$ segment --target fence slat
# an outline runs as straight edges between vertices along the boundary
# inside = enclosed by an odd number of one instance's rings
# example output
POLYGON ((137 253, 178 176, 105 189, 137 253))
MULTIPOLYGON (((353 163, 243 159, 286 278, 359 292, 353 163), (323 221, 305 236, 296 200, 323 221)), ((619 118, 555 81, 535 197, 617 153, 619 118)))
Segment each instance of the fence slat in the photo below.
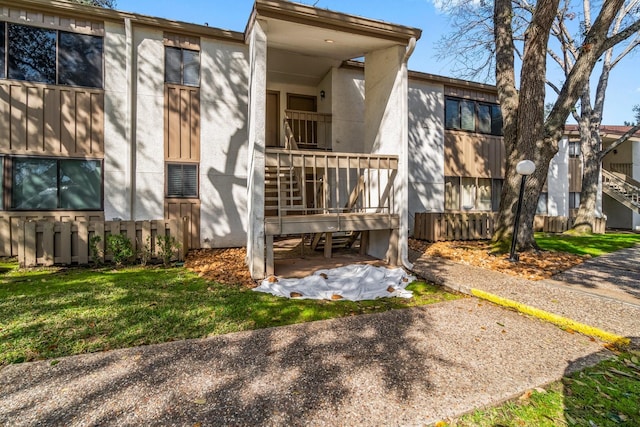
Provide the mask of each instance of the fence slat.
POLYGON ((71 222, 60 222, 60 245, 61 249, 60 260, 61 263, 66 265, 71 264, 72 255, 71 251, 72 247, 71 242, 71 222))
POLYGON ((24 222, 24 243, 25 247, 24 254, 24 263, 25 267, 32 267, 36 265, 36 241, 37 243, 36 234, 36 223, 32 221, 24 222))
POLYGON ((54 255, 54 223, 46 221, 42 225, 42 247, 43 251, 42 258, 42 265, 49 266, 53 265, 55 260, 54 255))
POLYGON ((78 264, 83 265, 88 264, 89 256, 89 247, 88 243, 89 239, 88 224, 86 221, 78 221, 77 224, 77 250, 78 264))

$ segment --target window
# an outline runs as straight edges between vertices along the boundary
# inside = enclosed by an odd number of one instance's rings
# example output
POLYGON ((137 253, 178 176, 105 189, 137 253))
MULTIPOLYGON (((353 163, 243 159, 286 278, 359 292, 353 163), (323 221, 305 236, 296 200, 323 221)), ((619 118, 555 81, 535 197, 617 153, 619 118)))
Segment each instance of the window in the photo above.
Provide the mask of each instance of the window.
POLYGON ((198 197, 198 164, 181 164, 169 163, 167 166, 167 197, 198 197))
POLYGON ((467 177, 445 177, 445 211, 471 210, 478 211, 497 211, 499 204, 503 180, 501 179, 467 177))
POLYGON ((190 86, 199 86, 200 82, 200 56, 198 51, 171 47, 166 46, 165 49, 165 82, 190 86))
POLYGON ((12 158, 12 176, 11 199, 12 209, 23 210, 54 210, 58 209, 73 210, 102 210, 102 162, 98 160, 32 158, 12 158))
POLYGON ((569 209, 578 209, 580 205, 580 197, 581 193, 579 192, 569 192, 569 209))
POLYGON ((0 77, 5 78, 49 84, 103 88, 103 37, 66 32, 10 23, 0 22, 0 77), (7 60, 5 65, 5 51, 7 60))
POLYGON ((474 101, 447 97, 445 101, 445 125, 446 129, 454 129, 472 131, 485 134, 502 135, 502 117, 500 107, 496 104, 482 103, 474 101))
POLYGON ((548 212, 547 206, 548 194, 547 192, 542 192, 539 197, 537 207, 536 214, 541 215, 546 215, 548 212))
POLYGON ((572 158, 579 158, 581 154, 581 148, 580 141, 569 141, 568 147, 569 157, 572 158))
POLYGON ((59 37, 58 82, 63 85, 93 87, 101 88, 103 86, 102 77, 102 71, 103 45, 101 37, 64 32, 60 32, 59 37))
POLYGON ((56 84, 56 32, 57 31, 15 24, 8 24, 8 78, 12 79, 52 84, 56 84))

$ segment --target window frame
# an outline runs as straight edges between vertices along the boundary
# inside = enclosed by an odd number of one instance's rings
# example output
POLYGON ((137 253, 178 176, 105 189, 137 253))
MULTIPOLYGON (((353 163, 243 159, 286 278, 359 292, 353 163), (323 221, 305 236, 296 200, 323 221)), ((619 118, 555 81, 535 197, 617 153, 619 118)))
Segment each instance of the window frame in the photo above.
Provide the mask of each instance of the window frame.
MULTIPOLYGON (((165 199, 199 199, 200 195, 200 178, 199 171, 200 167, 199 163, 193 162, 165 162, 165 199), (195 183, 196 195, 175 195, 169 194, 169 184, 170 180, 169 171, 171 166, 181 166, 181 171, 184 171, 185 166, 195 166, 195 183)), ((184 193, 184 178, 182 184, 182 193, 184 193)), ((184 172, 182 172, 182 176, 184 177, 184 172)))
POLYGON ((569 140, 568 143, 567 149, 569 158, 580 158, 582 153, 581 152, 581 142, 579 141, 569 140))
POLYGON ((0 20, 0 24, 4 33, 4 42, 0 51, 4 48, 4 64, 0 63, 0 79, 34 83, 38 84, 53 85, 57 85, 67 87, 73 87, 93 89, 104 90, 105 80, 105 62, 104 39, 103 35, 88 34, 60 29, 43 27, 26 23, 22 23, 0 20), (55 45, 54 50, 55 64, 54 71, 55 77, 53 82, 46 82, 35 80, 29 80, 9 77, 10 42, 9 33, 9 25, 19 26, 38 30, 54 32, 55 36, 55 45), (100 41, 100 51, 101 57, 100 62, 100 86, 89 86, 64 83, 60 81, 61 70, 60 69, 60 33, 94 38, 100 41))
POLYGON ((484 135, 503 136, 502 125, 502 117, 499 104, 489 102, 451 96, 445 96, 445 110, 444 114, 445 118, 444 122, 445 130, 451 130, 476 133, 484 135), (463 128, 464 119, 463 110, 464 104, 473 104, 473 114, 472 119, 474 124, 473 129, 463 128), (489 107, 489 132, 481 131, 480 109, 483 107, 489 107), (453 102, 457 107, 457 111, 451 111, 453 102), (455 113, 455 117, 451 115, 455 113))
POLYGON ((3 173, 4 179, 4 196, 4 210, 17 212, 28 211, 39 211, 48 212, 52 211, 71 212, 95 212, 104 210, 104 159, 95 158, 57 157, 49 156, 4 156, 4 169, 3 173), (56 208, 18 208, 14 207, 14 194, 15 160, 26 160, 52 160, 56 162, 56 208), (60 178, 61 168, 60 161, 98 162, 100 169, 100 182, 99 186, 100 198, 98 208, 65 208, 61 207, 60 178))
POLYGON ((445 176, 444 203, 444 212, 497 212, 499 205, 499 194, 496 200, 495 189, 498 188, 502 189, 504 178, 475 177, 461 176, 445 176), (463 204, 465 197, 464 184, 473 189, 473 194, 469 194, 473 201, 473 206, 463 204), (481 194, 482 188, 490 190, 489 197, 482 198, 481 194), (446 195, 454 193, 458 199, 454 202, 446 195), (489 209, 480 208, 484 199, 485 206, 490 205, 489 209), (484 180, 486 185, 480 185, 481 180, 484 180), (448 206, 457 206, 457 208, 452 208, 448 206), (447 188, 448 184, 450 187, 449 191, 447 188), (500 181, 500 185, 496 184, 500 181), (490 181, 488 184, 486 180, 490 181))
POLYGON ((200 50, 190 49, 174 46, 164 45, 164 84, 172 84, 190 87, 195 87, 199 88, 201 86, 202 56, 200 50), (167 57, 168 59, 167 50, 174 50, 180 52, 180 82, 172 81, 167 80, 167 57), (198 60, 198 80, 197 84, 193 84, 185 83, 185 51, 193 54, 197 54, 198 60))

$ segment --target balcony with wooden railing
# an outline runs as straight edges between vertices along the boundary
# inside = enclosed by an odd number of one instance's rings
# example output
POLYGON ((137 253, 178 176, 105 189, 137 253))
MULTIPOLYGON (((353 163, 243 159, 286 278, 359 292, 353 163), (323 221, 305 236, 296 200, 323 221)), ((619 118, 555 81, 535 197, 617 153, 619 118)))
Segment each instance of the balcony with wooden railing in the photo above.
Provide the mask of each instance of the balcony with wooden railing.
POLYGON ((285 112, 285 122, 289 127, 299 149, 309 149, 330 151, 332 147, 332 138, 331 131, 332 115, 323 113, 293 110, 287 109, 285 112))
POLYGON ((330 242, 332 233, 349 232, 366 232, 374 230, 390 230, 396 234, 399 227, 399 216, 395 209, 395 183, 398 170, 398 156, 372 154, 324 152, 274 148, 267 148, 265 154, 265 231, 267 247, 267 274, 273 274, 273 236, 325 233, 330 242))

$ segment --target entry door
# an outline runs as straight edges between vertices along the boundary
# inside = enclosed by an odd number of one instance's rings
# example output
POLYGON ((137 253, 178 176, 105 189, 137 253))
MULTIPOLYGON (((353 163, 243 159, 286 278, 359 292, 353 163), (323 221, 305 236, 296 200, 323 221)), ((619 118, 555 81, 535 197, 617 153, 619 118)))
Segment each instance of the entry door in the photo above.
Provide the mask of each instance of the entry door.
POLYGON ((267 147, 280 147, 280 109, 279 92, 273 91, 267 91, 266 98, 266 129, 265 142, 267 147))

